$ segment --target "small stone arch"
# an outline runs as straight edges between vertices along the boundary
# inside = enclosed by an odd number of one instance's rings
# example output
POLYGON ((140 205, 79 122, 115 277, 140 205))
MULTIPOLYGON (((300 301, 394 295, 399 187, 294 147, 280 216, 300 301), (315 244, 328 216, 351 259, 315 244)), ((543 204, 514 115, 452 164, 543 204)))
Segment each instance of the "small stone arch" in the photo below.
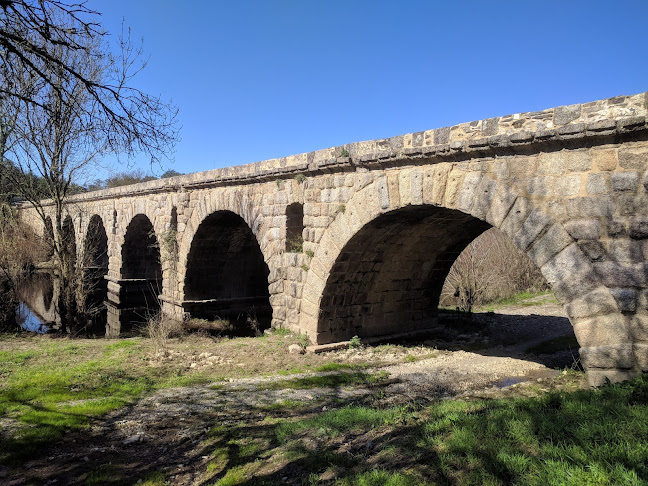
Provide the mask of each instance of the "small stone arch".
POLYGON ((128 301, 123 307, 129 309, 132 315, 123 318, 123 322, 137 323, 143 321, 160 310, 159 296, 162 292, 162 270, 159 244, 153 224, 145 214, 139 213, 132 218, 126 229, 121 250, 121 264, 120 275, 121 293, 124 299, 128 301))
POLYGON ((81 254, 81 275, 80 304, 84 313, 88 318, 90 325, 89 331, 97 333, 104 329, 106 317, 107 281, 105 277, 108 273, 109 260, 108 247, 108 236, 101 216, 95 214, 90 219, 87 226, 83 243, 83 250, 81 254))
MULTIPOLYGON (((390 197, 387 177, 379 178, 355 194, 327 228, 315 252, 304 285, 300 326, 318 344, 337 341, 336 330, 329 325, 340 318, 356 329, 366 324, 358 320, 367 310, 362 308, 362 292, 330 292, 330 286, 339 284, 348 268, 349 255, 359 235, 368 229, 382 229, 384 238, 393 238, 388 232, 400 224, 398 216, 420 222, 429 217, 447 221, 468 218, 465 225, 472 226, 465 237, 456 239, 457 247, 443 255, 457 255, 465 245, 490 226, 497 227, 510 237, 539 267, 558 299, 565 307, 581 347, 581 356, 586 368, 633 368, 636 363, 626 322, 609 290, 601 283, 590 262, 561 224, 526 198, 480 172, 462 172, 451 169, 423 192, 423 171, 403 171, 407 184, 401 184, 399 197, 390 197), (616 357, 616 366, 609 366, 610 356, 616 357), (342 301, 342 315, 334 314, 342 301)), ((412 289, 402 288, 402 293, 428 291, 432 303, 435 297, 433 289, 416 286, 412 289)), ((449 269, 452 262, 434 261, 440 276, 443 268, 449 269)), ((380 321, 374 324, 374 335, 381 335, 385 329, 380 321)), ((367 261, 357 265, 357 271, 372 272, 367 261)), ((411 315, 416 316, 420 309, 415 306, 408 309, 411 315)), ((345 339, 350 331, 340 333, 345 339)), ((404 311, 396 306, 394 312, 404 311)))
POLYGON ((219 210, 204 218, 196 230, 186 258, 186 268, 183 284, 184 295, 183 308, 190 316, 208 319, 223 318, 238 321, 256 318, 261 328, 269 326, 272 315, 272 309, 270 305, 268 285, 269 269, 255 235, 244 219, 233 211, 219 210))

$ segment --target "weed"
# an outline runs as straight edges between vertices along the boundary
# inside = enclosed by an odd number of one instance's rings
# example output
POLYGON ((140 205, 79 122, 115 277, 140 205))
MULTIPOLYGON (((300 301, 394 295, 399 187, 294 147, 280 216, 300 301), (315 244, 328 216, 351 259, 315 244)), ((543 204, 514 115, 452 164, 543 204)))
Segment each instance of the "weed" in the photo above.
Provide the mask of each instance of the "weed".
POLYGON ((306 181, 306 177, 304 174, 300 173, 294 176, 295 181, 299 184, 301 184, 306 181))
POLYGON ((346 209, 346 208, 345 204, 340 204, 337 209, 337 212, 340 213, 345 213, 346 209))
POLYGON ((279 179, 276 179, 276 184, 278 189, 281 189, 283 184, 283 180, 281 178, 277 178, 279 179))
POLYGON ((303 250, 303 236, 300 234, 286 240, 286 251, 293 253, 301 253, 303 250))
POLYGON ((309 258, 313 258, 314 256, 314 251, 310 250, 306 250, 305 253, 309 258))
POLYGON ((340 157, 343 158, 348 158, 350 155, 347 149, 345 148, 343 148, 340 153, 340 157))
POLYGON ((309 266, 305 264, 302 264, 300 268, 305 272, 307 272, 309 270, 309 266))
POLYGON ((363 345, 359 336, 355 335, 349 341, 349 346, 348 344, 349 349, 359 349, 363 348, 363 345))

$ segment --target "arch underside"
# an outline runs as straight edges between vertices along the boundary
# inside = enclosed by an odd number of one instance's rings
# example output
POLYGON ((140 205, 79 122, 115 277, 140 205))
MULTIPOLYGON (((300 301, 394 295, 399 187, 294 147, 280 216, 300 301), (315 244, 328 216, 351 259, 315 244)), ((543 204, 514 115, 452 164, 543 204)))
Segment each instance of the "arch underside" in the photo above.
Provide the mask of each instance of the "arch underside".
POLYGON ((148 217, 142 214, 134 216, 127 228, 122 249, 121 287, 119 296, 109 296, 110 301, 119 303, 118 307, 122 314, 122 332, 126 330, 133 324, 143 322, 159 311, 160 305, 158 296, 162 293, 162 271, 159 244, 152 224, 148 217))
POLYGON ((492 226, 464 212, 433 206, 408 206, 382 215, 368 223, 349 240, 340 253, 330 272, 321 300, 318 324, 318 343, 323 343, 347 340, 354 336, 367 337, 394 334, 435 327, 437 320, 437 309, 441 290, 451 266, 461 252, 472 240, 492 226))
POLYGON ((221 318, 240 323, 256 318, 261 327, 268 327, 271 321, 272 311, 269 301, 268 279, 269 270, 255 236, 247 224, 240 216, 228 211, 217 211, 206 218, 199 227, 193 239, 188 256, 185 278, 183 309, 193 317, 211 320, 221 318))
POLYGON ((104 225, 100 216, 94 214, 89 223, 84 243, 82 284, 83 288, 83 300, 84 312, 88 317, 90 327, 89 331, 98 333, 102 331, 105 326, 106 316, 107 281, 104 276, 108 273, 109 258, 108 253, 108 240, 104 225))

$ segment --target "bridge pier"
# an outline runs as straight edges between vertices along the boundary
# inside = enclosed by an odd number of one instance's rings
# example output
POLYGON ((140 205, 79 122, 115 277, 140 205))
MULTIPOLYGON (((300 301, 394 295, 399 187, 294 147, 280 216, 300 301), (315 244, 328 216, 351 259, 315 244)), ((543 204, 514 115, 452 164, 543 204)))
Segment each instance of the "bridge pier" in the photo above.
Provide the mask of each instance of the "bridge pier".
POLYGON ((116 279, 106 276, 108 289, 106 302, 107 314, 106 337, 117 337, 131 331, 138 326, 144 326, 148 319, 160 313, 159 280, 155 279, 116 279))

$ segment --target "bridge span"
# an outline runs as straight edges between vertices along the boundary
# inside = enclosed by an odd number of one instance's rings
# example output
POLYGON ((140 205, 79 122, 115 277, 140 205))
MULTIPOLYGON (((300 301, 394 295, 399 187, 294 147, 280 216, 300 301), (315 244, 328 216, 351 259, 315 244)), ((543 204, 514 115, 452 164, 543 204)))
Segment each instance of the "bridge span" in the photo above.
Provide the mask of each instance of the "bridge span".
MULTIPOLYGON (((440 291, 451 264, 468 243, 491 226, 501 229, 541 270, 572 321, 590 383, 629 378, 648 368, 648 92, 528 113, 510 115, 372 141, 359 142, 303 154, 79 195, 68 201, 67 227, 75 236, 77 254, 109 255, 98 264, 107 279, 108 335, 117 335, 156 306, 175 319, 226 317, 252 311, 260 321, 306 333, 314 344, 344 341, 354 336, 371 337, 426 329, 436 325, 440 291)), ((23 208, 20 216, 41 234, 47 231, 33 209, 23 208)))

